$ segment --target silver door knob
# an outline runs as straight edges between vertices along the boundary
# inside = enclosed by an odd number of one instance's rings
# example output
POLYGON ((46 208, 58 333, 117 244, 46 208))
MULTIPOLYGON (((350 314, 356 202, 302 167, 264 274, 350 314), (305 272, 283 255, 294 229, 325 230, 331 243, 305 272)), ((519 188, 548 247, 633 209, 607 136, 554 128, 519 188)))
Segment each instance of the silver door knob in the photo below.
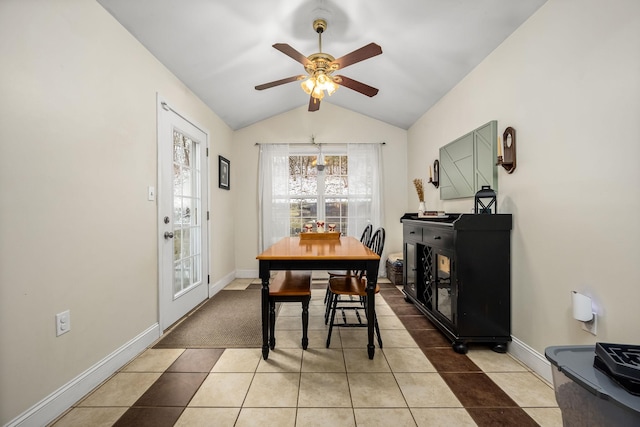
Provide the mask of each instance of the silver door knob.
POLYGON ((164 238, 167 239, 173 238, 174 236, 173 232, 165 232, 164 234, 164 238))

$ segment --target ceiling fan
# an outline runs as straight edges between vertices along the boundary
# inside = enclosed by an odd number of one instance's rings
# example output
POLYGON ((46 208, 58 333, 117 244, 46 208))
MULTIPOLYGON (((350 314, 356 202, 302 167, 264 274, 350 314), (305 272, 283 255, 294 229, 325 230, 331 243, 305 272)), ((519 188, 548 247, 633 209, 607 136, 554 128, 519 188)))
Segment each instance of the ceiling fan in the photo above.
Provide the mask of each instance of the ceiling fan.
POLYGON ((291 82, 303 80, 301 84, 304 91, 311 96, 308 111, 318 111, 325 92, 331 96, 337 89, 338 85, 346 87, 370 97, 376 96, 378 89, 342 75, 334 75, 333 73, 348 66, 381 54, 382 50, 378 44, 371 43, 341 57, 337 59, 330 55, 322 52, 322 33, 327 29, 327 22, 323 19, 316 19, 313 23, 314 30, 318 33, 319 41, 319 52, 306 57, 288 44, 284 43, 273 44, 274 48, 302 64, 308 74, 294 76, 255 86, 255 90, 262 90, 291 82))

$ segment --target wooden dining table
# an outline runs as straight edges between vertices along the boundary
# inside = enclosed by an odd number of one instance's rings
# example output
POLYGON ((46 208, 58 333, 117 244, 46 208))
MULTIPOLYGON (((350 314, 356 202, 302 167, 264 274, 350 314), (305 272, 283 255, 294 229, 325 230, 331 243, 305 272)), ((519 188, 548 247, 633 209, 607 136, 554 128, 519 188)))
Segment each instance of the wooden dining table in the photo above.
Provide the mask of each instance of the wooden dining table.
POLYGON ((380 260, 380 256, 371 250, 356 238, 342 236, 335 239, 302 239, 298 237, 285 237, 257 256, 259 263, 259 274, 262 285, 262 329, 263 341, 262 350, 263 358, 267 360, 269 353, 269 284, 272 271, 284 270, 366 270, 367 286, 366 310, 368 337, 367 351, 369 359, 373 359, 375 352, 374 337, 375 293, 380 260))

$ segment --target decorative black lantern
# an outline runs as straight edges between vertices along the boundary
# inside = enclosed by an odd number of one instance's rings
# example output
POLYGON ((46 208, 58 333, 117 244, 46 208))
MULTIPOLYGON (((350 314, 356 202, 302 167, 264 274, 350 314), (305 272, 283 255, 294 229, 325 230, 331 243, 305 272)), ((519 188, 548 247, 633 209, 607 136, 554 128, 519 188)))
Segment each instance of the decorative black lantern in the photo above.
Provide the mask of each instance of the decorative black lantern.
POLYGON ((475 195, 475 214, 488 214, 497 213, 497 204, 496 193, 487 185, 483 185, 479 191, 475 195))

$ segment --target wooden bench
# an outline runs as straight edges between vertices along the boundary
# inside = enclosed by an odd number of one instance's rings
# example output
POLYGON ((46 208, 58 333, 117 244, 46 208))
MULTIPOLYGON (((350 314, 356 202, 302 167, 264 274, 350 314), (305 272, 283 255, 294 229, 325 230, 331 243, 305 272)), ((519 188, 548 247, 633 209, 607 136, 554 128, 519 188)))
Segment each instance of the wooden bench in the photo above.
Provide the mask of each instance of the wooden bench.
POLYGON ((272 351, 275 347, 275 307, 277 302, 300 302, 302 305, 302 327, 303 331, 302 344, 302 349, 307 349, 308 343, 308 330, 309 314, 308 309, 311 296, 311 271, 278 271, 271 280, 269 287, 269 307, 270 311, 269 320, 269 345, 272 351))

